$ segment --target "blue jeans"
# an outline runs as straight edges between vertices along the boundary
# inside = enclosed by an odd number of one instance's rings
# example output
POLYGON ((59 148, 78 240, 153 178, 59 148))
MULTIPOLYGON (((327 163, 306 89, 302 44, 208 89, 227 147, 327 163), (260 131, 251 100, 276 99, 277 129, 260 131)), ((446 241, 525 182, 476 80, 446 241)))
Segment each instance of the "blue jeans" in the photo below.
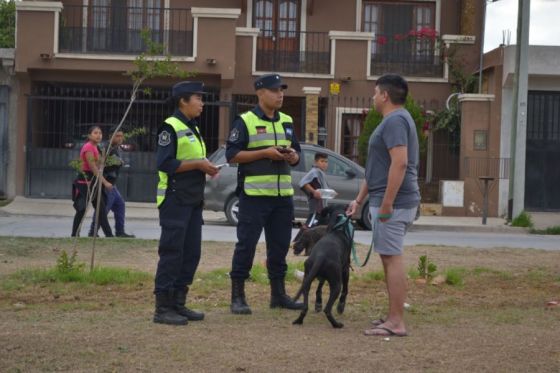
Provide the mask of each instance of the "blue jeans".
MULTIPOLYGON (((124 232, 125 210, 125 202, 120 193, 116 185, 113 185, 113 187, 110 191, 106 191, 106 202, 105 200, 106 214, 108 214, 110 210, 113 212, 115 221, 115 231, 116 235, 123 234, 124 232)), ((93 233, 95 224, 95 212, 94 214, 89 232, 93 233)))

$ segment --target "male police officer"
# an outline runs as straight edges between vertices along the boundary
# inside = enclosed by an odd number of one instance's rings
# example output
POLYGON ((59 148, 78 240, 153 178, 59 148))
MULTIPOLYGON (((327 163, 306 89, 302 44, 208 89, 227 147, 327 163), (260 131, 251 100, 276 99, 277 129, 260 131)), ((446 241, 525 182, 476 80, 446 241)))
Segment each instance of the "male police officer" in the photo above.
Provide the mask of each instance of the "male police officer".
POLYGON ((190 320, 202 320, 205 314, 185 308, 186 297, 200 259, 201 249, 202 206, 206 174, 214 176, 219 170, 206 159, 206 149, 195 119, 201 114, 203 106, 202 98, 204 85, 200 82, 179 82, 171 88, 176 107, 175 113, 165 120, 165 124, 158 131, 157 164, 159 172, 159 182, 157 192, 157 201, 162 232, 159 243, 159 260, 155 280, 155 288, 156 306, 153 322, 176 325, 185 325, 190 320))
POLYGON ((246 302, 244 288, 244 282, 248 277, 254 258, 257 243, 263 229, 265 230, 267 253, 267 267, 271 288, 270 308, 302 309, 303 304, 294 302, 286 295, 284 282, 287 266, 285 258, 290 244, 293 214, 293 190, 291 182, 290 167, 296 165, 299 161, 300 146, 295 136, 292 117, 278 111, 283 104, 283 91, 287 88, 278 74, 269 74, 257 78, 254 83, 259 104, 254 109, 243 114, 235 120, 226 146, 226 157, 230 163, 239 163, 238 178, 239 210, 237 232, 238 238, 233 257, 230 275, 232 283, 231 312, 235 314, 251 314, 251 310, 246 302))

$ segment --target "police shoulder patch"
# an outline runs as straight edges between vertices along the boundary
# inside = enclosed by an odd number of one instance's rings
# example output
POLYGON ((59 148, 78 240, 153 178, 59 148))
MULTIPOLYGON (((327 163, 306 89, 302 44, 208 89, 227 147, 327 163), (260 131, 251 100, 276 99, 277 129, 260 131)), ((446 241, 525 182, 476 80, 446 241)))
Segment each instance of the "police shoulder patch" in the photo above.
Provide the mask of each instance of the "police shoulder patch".
POLYGON ((236 142, 238 140, 239 136, 239 130, 236 128, 235 128, 230 132, 229 141, 232 142, 236 142))
POLYGON ((171 140, 171 135, 170 133, 166 131, 162 131, 159 135, 158 140, 158 145, 163 146, 167 146, 170 144, 171 140))

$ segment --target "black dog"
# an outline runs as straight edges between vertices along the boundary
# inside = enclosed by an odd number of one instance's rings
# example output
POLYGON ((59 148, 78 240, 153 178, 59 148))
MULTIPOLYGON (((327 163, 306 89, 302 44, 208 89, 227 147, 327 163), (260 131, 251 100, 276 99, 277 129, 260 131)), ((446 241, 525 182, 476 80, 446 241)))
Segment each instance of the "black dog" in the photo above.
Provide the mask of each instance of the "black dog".
POLYGON ((337 204, 333 204, 326 207, 322 209, 320 213, 315 216, 315 220, 313 225, 309 227, 302 225, 299 226, 299 230, 292 242, 294 243, 294 254, 299 255, 303 249, 296 252, 295 249, 295 245, 301 240, 303 235, 310 230, 321 226, 323 229, 315 231, 321 235, 315 235, 313 239, 309 241, 307 241, 306 252, 305 256, 308 256, 310 248, 326 233, 327 226, 336 214, 345 211, 346 207, 342 205, 337 204))
POLYGON ((294 240, 293 249, 294 255, 298 255, 304 252, 304 256, 309 256, 312 248, 321 238, 327 234, 327 225, 320 225, 300 231, 294 240))
POLYGON ((312 281, 319 277, 320 283, 317 291, 318 295, 325 280, 329 283, 330 291, 330 295, 324 310, 326 316, 334 328, 342 328, 343 324, 335 320, 332 314, 332 308, 337 297, 341 293, 337 308, 337 312, 341 315, 344 311, 346 298, 348 293, 348 286, 350 266, 350 257, 353 240, 353 227, 350 218, 342 213, 333 217, 333 221, 329 225, 327 234, 321 239, 316 244, 312 249, 309 257, 305 262, 305 274, 302 286, 294 298, 296 301, 303 293, 304 297, 304 307, 299 316, 292 324, 302 324, 308 310, 309 293, 312 281))

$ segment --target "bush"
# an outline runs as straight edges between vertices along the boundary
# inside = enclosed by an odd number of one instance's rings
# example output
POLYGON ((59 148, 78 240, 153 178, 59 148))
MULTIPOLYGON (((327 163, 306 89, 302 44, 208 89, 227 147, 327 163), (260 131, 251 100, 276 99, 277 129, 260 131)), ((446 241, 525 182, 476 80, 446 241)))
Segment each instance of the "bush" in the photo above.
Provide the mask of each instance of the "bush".
POLYGON ((517 227, 522 227, 531 228, 533 227, 533 223, 531 215, 525 211, 522 211, 518 216, 514 218, 512 222, 512 226, 517 227))
POLYGON ((437 270, 437 265, 429 260, 427 256, 428 255, 423 255, 419 257, 417 269, 418 273, 420 277, 425 279, 428 280, 433 278, 437 270))
MULTIPOLYGON (((358 140, 359 163, 364 165, 367 158, 369 137, 381 122, 383 118, 373 107, 369 112, 366 117, 364 128, 358 140)), ((408 96, 404 107, 409 111, 416 125, 417 132, 420 145, 420 152, 424 152, 425 148, 425 138, 423 132, 423 128, 426 121, 423 109, 413 100, 411 96, 408 96)))
POLYGON ((461 285, 463 284, 464 280, 463 281, 464 270, 451 268, 447 270, 445 274, 446 284, 454 286, 461 285))

